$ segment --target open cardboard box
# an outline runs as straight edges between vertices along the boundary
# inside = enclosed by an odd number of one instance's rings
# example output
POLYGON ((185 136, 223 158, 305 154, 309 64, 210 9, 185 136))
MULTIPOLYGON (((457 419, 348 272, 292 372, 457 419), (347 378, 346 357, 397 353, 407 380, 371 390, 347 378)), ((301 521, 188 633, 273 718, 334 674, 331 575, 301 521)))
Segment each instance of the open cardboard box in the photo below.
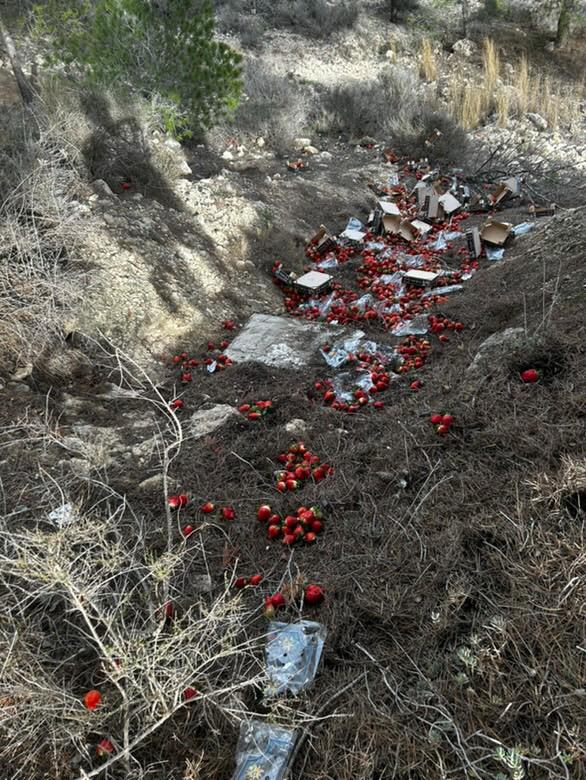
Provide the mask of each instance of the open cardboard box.
POLYGON ((452 213, 461 207, 461 203, 449 192, 439 197, 439 202, 445 214, 448 215, 452 213))
POLYGON ((385 215, 400 215, 400 210, 396 203, 388 200, 379 200, 378 205, 379 207, 385 215))
POLYGON ((310 241, 310 244, 314 244, 317 250, 321 253, 323 253, 335 248, 336 244, 335 240, 330 236, 325 226, 321 225, 317 232, 310 241))
POLYGON ((508 223, 488 220, 482 228, 480 235, 482 241, 495 246, 503 246, 512 232, 512 224, 508 223))
POLYGON ((509 178, 499 183, 499 184, 496 190, 490 197, 492 204, 496 205, 511 196, 518 196, 521 192, 521 187, 519 179, 516 177, 509 177, 509 178))
POLYGON ((294 283, 295 287, 303 292, 311 294, 323 292, 329 288, 333 277, 328 274, 316 271, 310 271, 297 278, 294 283))
POLYGON ((408 220, 396 215, 385 215, 382 220, 383 224, 384 232, 399 235, 407 241, 412 241, 418 237, 418 229, 408 220))
POLYGON ((410 223, 418 232, 424 238, 432 229, 432 225, 429 224, 421 220, 416 219, 410 223))

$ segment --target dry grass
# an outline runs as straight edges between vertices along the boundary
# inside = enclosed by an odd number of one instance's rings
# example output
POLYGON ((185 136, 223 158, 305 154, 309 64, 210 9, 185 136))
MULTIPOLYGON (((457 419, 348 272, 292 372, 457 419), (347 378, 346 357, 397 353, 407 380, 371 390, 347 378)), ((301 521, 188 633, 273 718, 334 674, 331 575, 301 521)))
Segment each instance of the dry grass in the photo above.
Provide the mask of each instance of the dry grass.
POLYGON ((438 72, 438 68, 432 41, 428 38, 424 38, 421 45, 419 56, 420 75, 425 81, 430 82, 436 81, 438 72))
POLYGON ((501 65, 500 64, 500 57, 496 45, 492 39, 485 38, 483 46, 482 67, 483 71, 482 80, 482 90, 486 113, 492 110, 497 87, 499 82, 501 65))
POLYGON ((523 55, 518 65, 513 83, 515 89, 516 105, 516 110, 523 116, 528 110, 533 98, 532 91, 532 86, 529 69, 529 65, 527 57, 523 55))

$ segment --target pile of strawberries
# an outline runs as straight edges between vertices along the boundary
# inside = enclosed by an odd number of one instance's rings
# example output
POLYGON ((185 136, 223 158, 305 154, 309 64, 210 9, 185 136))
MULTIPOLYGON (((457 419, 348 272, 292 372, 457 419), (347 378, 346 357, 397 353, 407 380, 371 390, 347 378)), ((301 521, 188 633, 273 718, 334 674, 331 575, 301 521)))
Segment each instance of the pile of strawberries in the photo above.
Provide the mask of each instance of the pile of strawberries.
POLYGON ((291 444, 287 452, 281 453, 277 456, 277 460, 284 465, 286 470, 276 472, 276 487, 279 492, 293 491, 311 478, 317 483, 321 482, 324 478, 333 474, 335 470, 329 464, 320 462, 320 457, 308 450, 303 441, 291 444))
POLYGON ((323 530, 323 516, 319 507, 315 506, 308 508, 304 506, 298 507, 295 513, 282 518, 279 514, 273 512, 269 505, 265 504, 259 507, 256 518, 262 523, 268 523, 267 534, 269 539, 280 539, 283 544, 289 546, 302 542, 308 544, 315 542, 317 537, 323 530))
POLYGON ((238 411, 252 421, 261 419, 265 415, 273 408, 273 402, 270 400, 259 400, 250 404, 246 403, 239 406, 238 411))
POLYGON ((453 415, 449 414, 441 414, 437 413, 432 415, 430 419, 431 424, 435 426, 436 434, 442 436, 448 433, 454 421, 453 415))
POLYGON ((438 336, 439 342, 446 343, 449 339, 449 335, 445 331, 461 332, 465 326, 461 322, 452 320, 446 317, 441 317, 433 315, 429 315, 428 319, 430 324, 430 332, 438 336))

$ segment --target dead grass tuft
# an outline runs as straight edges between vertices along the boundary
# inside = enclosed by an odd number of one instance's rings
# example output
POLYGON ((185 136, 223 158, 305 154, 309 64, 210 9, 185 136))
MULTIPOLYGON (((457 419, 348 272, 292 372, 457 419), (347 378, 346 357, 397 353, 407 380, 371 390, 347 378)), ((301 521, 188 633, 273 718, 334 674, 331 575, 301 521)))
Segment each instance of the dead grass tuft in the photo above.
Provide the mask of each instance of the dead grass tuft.
POLYGON ((436 81, 438 72, 438 68, 432 41, 428 38, 424 38, 421 45, 419 57, 420 73, 421 77, 428 82, 436 81))

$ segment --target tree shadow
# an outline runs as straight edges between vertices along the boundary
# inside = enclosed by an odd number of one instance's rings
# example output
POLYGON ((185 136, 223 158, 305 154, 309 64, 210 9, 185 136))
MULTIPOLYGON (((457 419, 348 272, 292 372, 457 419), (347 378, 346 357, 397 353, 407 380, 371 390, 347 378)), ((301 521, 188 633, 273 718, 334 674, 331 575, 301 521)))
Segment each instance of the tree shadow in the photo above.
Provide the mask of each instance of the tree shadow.
POLYGON ((81 97, 80 104, 93 128, 93 131, 83 145, 81 151, 88 170, 93 178, 104 180, 115 193, 122 196, 137 192, 168 207, 180 211, 184 209, 182 203, 153 159, 147 133, 137 118, 129 114, 119 119, 113 118, 110 104, 106 97, 94 91, 81 97))

